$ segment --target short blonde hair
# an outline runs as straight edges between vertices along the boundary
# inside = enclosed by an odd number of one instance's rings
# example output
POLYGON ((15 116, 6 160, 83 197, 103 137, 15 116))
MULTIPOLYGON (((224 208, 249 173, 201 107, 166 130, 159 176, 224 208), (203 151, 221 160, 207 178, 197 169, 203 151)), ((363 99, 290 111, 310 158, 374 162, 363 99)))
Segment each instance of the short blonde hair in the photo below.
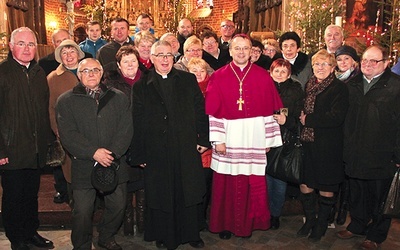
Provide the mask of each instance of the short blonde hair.
POLYGON ((200 39, 193 35, 186 39, 186 41, 184 43, 183 47, 184 53, 185 55, 185 53, 189 48, 190 47, 193 45, 199 45, 202 49, 202 43, 200 39))
POLYGON ((134 42, 135 46, 138 46, 141 41, 147 41, 152 43, 153 45, 156 41, 156 40, 153 34, 152 34, 148 31, 138 31, 134 36, 134 42))
POLYGON ((335 67, 337 64, 335 57, 335 55, 330 53, 325 49, 322 49, 317 52, 317 53, 312 56, 311 61, 312 65, 314 65, 315 61, 319 59, 326 60, 328 60, 332 67, 335 67))
POLYGON ((264 47, 264 50, 266 46, 269 45, 274 47, 274 48, 277 52, 281 52, 280 49, 278 41, 274 39, 266 39, 262 41, 262 43, 264 47))
POLYGON ((195 57, 191 58, 189 62, 188 63, 187 67, 190 72, 190 70, 192 67, 196 67, 197 66, 203 69, 207 70, 207 65, 208 65, 206 61, 200 58, 193 58, 195 57))

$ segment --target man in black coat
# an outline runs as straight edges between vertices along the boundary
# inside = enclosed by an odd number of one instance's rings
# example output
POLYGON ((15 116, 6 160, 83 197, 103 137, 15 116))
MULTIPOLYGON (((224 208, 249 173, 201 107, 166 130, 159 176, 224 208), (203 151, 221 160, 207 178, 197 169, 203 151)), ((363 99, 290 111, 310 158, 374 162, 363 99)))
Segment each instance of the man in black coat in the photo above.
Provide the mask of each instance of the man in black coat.
POLYGON ((184 44, 187 38, 193 35, 193 26, 190 20, 186 18, 184 18, 180 20, 180 21, 177 28, 177 38, 179 42, 180 46, 178 52, 182 55, 184 54, 183 47, 184 44))
POLYGON ((132 161, 133 165, 144 167, 146 198, 145 233, 143 238, 147 241, 156 241, 156 247, 174 249, 180 245, 189 242, 192 247, 201 248, 204 244, 200 237, 199 231, 205 226, 204 216, 199 216, 202 212, 202 198, 205 193, 205 183, 200 154, 206 151, 209 145, 208 136, 208 120, 204 110, 204 99, 194 75, 190 73, 173 69, 173 55, 171 45, 165 41, 157 41, 151 48, 151 57, 154 67, 135 84, 132 89, 132 108, 135 134, 131 145, 132 161))
POLYGON ((346 229, 337 233, 338 238, 346 239, 361 235, 367 237, 360 247, 364 249, 377 249, 386 238, 391 224, 391 219, 382 215, 381 205, 385 200, 396 169, 400 166, 400 77, 391 72, 389 68, 388 52, 380 46, 370 46, 364 53, 361 60, 361 73, 348 82, 350 105, 345 124, 345 139, 344 152, 345 170, 349 178, 350 199, 349 204, 351 221, 346 229))
POLYGON ((115 56, 117 52, 121 46, 129 44, 134 45, 134 43, 129 36, 129 23, 126 19, 122 18, 115 18, 111 23, 111 35, 114 39, 99 49, 97 52, 96 58, 97 58, 105 70, 110 69, 114 69, 113 66, 115 66, 116 59, 115 56))
POLYGON ((42 248, 52 248, 54 243, 40 236, 37 232, 39 226, 38 211, 38 194, 40 183, 41 168, 45 166, 46 160, 47 147, 51 131, 48 111, 49 101, 49 90, 45 73, 34 59, 36 54, 37 42, 35 34, 32 30, 26 27, 21 27, 12 32, 10 42, 10 52, 7 59, 0 66, 0 115, 1 119, 0 128, 0 158, 1 184, 3 189, 2 204, 2 211, 3 223, 7 238, 11 241, 11 249, 29 250, 29 244, 42 248))

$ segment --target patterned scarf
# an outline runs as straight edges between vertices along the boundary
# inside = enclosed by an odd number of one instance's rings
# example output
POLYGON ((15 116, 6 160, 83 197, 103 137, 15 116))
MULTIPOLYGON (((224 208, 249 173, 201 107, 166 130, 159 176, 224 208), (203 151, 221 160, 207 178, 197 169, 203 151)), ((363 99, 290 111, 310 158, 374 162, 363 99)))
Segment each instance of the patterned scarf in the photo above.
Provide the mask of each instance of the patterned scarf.
MULTIPOLYGON (((304 113, 306 114, 310 114, 314 112, 314 108, 315 104, 316 96, 322 92, 331 84, 335 77, 334 73, 331 73, 330 75, 321 82, 318 83, 316 78, 314 74, 308 82, 306 86, 306 97, 304 107, 304 113)), ((304 127, 301 133, 301 140, 302 140, 306 142, 314 142, 314 129, 310 127, 304 127)))
POLYGON ((102 93, 101 88, 98 88, 94 90, 90 89, 86 87, 86 91, 88 95, 94 99, 95 99, 95 100, 97 104, 99 103, 99 99, 101 94, 102 93))
POLYGON ((344 82, 345 81, 346 81, 354 70, 354 69, 352 66, 351 68, 344 72, 336 71, 335 74, 337 78, 338 79, 344 82))

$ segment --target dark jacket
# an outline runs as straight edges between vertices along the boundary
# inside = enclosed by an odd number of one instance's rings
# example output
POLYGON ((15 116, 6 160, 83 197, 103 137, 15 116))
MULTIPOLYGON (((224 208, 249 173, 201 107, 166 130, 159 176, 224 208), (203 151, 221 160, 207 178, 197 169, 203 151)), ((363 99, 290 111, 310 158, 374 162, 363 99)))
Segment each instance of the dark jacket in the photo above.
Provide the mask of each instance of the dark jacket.
POLYGON ((135 132, 131 148, 135 166, 144 163, 148 165, 144 168, 145 178, 146 201, 149 207, 171 212, 174 208, 175 201, 173 199, 176 188, 177 177, 182 184, 185 206, 191 206, 201 203, 205 190, 204 172, 202 168, 200 156, 196 149, 196 144, 209 147, 208 120, 204 110, 204 99, 194 75, 190 73, 174 69, 168 75, 167 79, 163 80, 153 69, 132 87, 132 108, 135 132), (169 84, 172 95, 163 95, 162 84, 169 84))
POLYGON ((327 185, 339 184, 344 180, 343 157, 343 128, 344 122, 348 108, 348 91, 346 85, 342 82, 335 78, 329 86, 316 97, 313 113, 307 114, 305 122, 305 127, 309 127, 314 128, 314 141, 310 147, 308 147, 312 152, 305 151, 305 154, 310 153, 314 162, 310 163, 314 166, 315 174, 319 183, 327 185))
POLYGON ((45 166, 47 149, 51 133, 49 118, 49 90, 45 73, 41 67, 33 60, 31 61, 28 69, 15 61, 10 53, 7 59, 0 64, 0 128, 1 132, 0 143, 0 158, 9 158, 9 163, 0 168, 4 170, 11 170, 29 168, 36 168, 45 166))
POLYGON ((288 116, 284 125, 282 126, 287 129, 295 130, 297 126, 296 126, 299 122, 300 113, 304 106, 304 100, 305 94, 301 87, 300 83, 296 82, 290 78, 282 83, 275 83, 275 85, 281 98, 283 104, 285 108, 288 108, 288 116))
MULTIPOLYGON (((105 85, 100 85, 103 91, 100 97, 98 106, 94 99, 87 95, 85 88, 80 82, 77 86, 61 95, 58 100, 56 107, 57 120, 60 137, 62 144, 72 156, 72 189, 92 188, 90 176, 94 163, 93 156, 97 149, 101 148, 105 148, 113 152, 119 158, 125 154, 131 141, 133 131, 132 122, 132 118, 128 98, 120 91, 113 88, 107 89, 105 85)), ((127 167, 124 156, 120 161, 120 167, 118 171, 119 177, 119 184, 128 181, 127 167)))
POLYGON ((350 96, 350 107, 346 118, 345 129, 345 140, 344 157, 346 168, 346 174, 353 178, 366 179, 381 179, 392 178, 396 169, 395 164, 400 164, 400 77, 393 73, 388 68, 365 95, 363 91, 363 74, 361 73, 355 77, 347 84, 350 96))
MULTIPOLYGON (((129 98, 130 101, 131 97, 131 93, 132 87, 125 80, 122 75, 119 69, 105 72, 104 77, 103 84, 105 84, 108 88, 113 87, 121 91, 129 98)), ((144 179, 143 169, 138 166, 129 166, 128 169, 129 178, 128 187, 128 192, 134 192, 144 188, 144 183, 143 179, 144 179)), ((137 76, 140 77, 139 75, 142 74, 140 70, 137 71, 137 76)), ((127 164, 130 164, 130 159, 129 159, 127 164)), ((130 158, 130 155, 128 155, 125 157, 130 158)))
MULTIPOLYGON (((114 41, 110 41, 110 42, 103 46, 97 51, 96 58, 101 64, 104 68, 107 64, 111 63, 116 62, 116 60, 115 56, 118 50, 120 49, 121 45, 121 44, 118 43, 114 41)), ((134 43, 131 38, 128 37, 128 42, 126 42, 122 45, 129 45, 128 44, 134 45, 134 43)))
POLYGON ((291 68, 291 78, 296 81, 297 81, 301 84, 303 89, 305 89, 305 86, 309 79, 311 78, 312 74, 311 60, 306 54, 302 52, 298 52, 298 55, 294 63, 291 68))
POLYGON ((178 52, 182 55, 184 54, 183 47, 184 44, 187 38, 186 38, 180 34, 178 32, 177 34, 177 39, 180 45, 178 52))
POLYGON ((270 69, 270 67, 272 63, 272 59, 270 57, 263 54, 261 54, 258 60, 253 63, 267 70, 268 72, 270 69))
POLYGON ((208 63, 214 70, 216 70, 224 66, 229 63, 232 59, 230 55, 228 50, 220 49, 220 52, 218 58, 216 58, 207 52, 203 50, 202 59, 208 63))

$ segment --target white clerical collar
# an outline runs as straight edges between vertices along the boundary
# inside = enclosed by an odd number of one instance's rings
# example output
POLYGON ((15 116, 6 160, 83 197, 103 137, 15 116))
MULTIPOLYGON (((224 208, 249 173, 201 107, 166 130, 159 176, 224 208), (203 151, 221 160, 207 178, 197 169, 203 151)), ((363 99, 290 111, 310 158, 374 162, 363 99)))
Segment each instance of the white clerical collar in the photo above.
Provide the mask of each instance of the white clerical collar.
POLYGON ((290 59, 286 58, 283 54, 283 58, 287 60, 293 65, 298 56, 298 53, 296 53, 296 56, 294 58, 290 59))

